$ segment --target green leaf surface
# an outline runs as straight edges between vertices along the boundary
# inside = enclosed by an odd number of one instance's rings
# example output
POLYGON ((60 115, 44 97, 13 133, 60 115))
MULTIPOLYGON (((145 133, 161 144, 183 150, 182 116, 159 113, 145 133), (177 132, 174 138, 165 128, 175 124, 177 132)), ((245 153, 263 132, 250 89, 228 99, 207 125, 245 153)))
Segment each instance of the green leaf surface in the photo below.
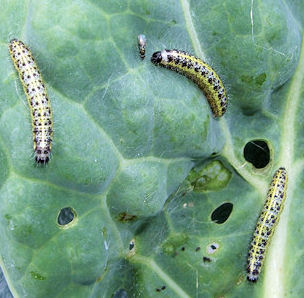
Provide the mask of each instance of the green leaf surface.
MULTIPOLYGON (((304 122, 303 117, 304 48, 302 44, 304 9, 303 0, 262 1, 128 0, 24 1, 0 0, 0 83, 0 263, 11 292, 17 297, 301 297, 304 289, 302 198, 304 159, 302 150, 304 122), (31 49, 43 76, 52 105, 54 121, 54 138, 52 158, 47 166, 37 166, 34 161, 29 110, 21 84, 8 54, 8 43, 13 37, 24 41, 31 49), (284 210, 269 249, 262 274, 256 284, 247 283, 245 269, 249 243, 273 173, 280 166, 286 167, 289 175, 288 196, 284 210), (207 61, 218 73, 225 83, 229 97, 228 112, 220 119, 214 119, 204 95, 191 81, 171 71, 154 66, 149 59, 152 53, 163 48, 175 48, 187 51, 207 61), (266 151, 255 145, 255 140, 263 141, 270 151, 269 162, 258 170, 254 165, 266 151), (145 61, 140 59, 137 46, 137 34, 147 35, 147 51, 145 61), (243 153, 247 143, 254 156, 249 163, 243 153)), ((7 289, 0 292, 0 297, 11 297, 7 289)))

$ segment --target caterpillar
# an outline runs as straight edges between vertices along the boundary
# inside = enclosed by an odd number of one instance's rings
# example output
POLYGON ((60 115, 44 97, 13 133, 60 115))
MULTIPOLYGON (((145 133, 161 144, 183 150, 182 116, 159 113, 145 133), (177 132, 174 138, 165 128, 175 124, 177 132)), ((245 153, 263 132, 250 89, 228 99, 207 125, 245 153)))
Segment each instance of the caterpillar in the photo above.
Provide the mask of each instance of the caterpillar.
POLYGON ((227 109, 227 97, 225 89, 223 84, 221 80, 217 74, 210 66, 200 59, 185 52, 174 49, 175 50, 169 50, 165 49, 165 50, 155 52, 151 58, 151 62, 156 65, 160 65, 164 67, 175 71, 184 75, 190 79, 195 82, 205 95, 208 101, 214 116, 217 117, 223 116, 227 109))
POLYGON ((47 163, 49 160, 52 146, 53 128, 52 112, 49 99, 47 95, 46 88, 43 82, 40 72, 34 59, 29 49, 21 40, 14 39, 9 42, 9 52, 15 67, 18 72, 30 109, 32 121, 33 141, 34 145, 35 159, 37 163, 47 163))
POLYGON ((287 173, 285 168, 281 167, 276 171, 274 175, 268 191, 266 201, 262 211, 257 222, 251 243, 248 255, 247 268, 247 280, 253 282, 257 281, 262 268, 268 245, 274 232, 275 227, 278 223, 279 217, 282 211, 286 197, 287 183, 287 173))
POLYGON ((139 35, 138 36, 138 43, 139 51, 141 59, 144 59, 145 57, 146 43, 146 39, 145 35, 141 34, 139 35))

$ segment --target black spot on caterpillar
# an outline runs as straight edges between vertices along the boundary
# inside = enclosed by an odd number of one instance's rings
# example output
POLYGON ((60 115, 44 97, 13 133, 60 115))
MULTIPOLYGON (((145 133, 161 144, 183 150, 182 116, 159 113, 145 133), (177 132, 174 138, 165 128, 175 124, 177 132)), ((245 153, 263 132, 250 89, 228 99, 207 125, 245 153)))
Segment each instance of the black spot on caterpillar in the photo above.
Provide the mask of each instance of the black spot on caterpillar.
POLYGON ((247 280, 253 282, 257 281, 262 268, 262 267, 269 243, 273 234, 283 208, 286 197, 287 183, 287 173, 285 168, 279 168, 275 173, 269 188, 265 204, 257 222, 254 233, 251 243, 248 255, 247 270, 247 280))
POLYGON ((154 53, 151 58, 152 63, 156 64, 175 71, 184 75, 195 82, 205 95, 208 101, 212 111, 215 117, 219 117, 223 115, 226 111, 227 107, 227 97, 225 89, 223 84, 221 80, 217 74, 210 66, 200 59, 187 53, 183 51, 175 50, 163 50, 154 53))
POLYGON ((51 152, 53 131, 53 125, 52 112, 49 99, 46 92, 46 88, 36 63, 28 47, 23 42, 16 39, 10 40, 9 51, 15 67, 18 73, 29 104, 32 121, 33 139, 36 163, 46 163, 49 161, 51 152))

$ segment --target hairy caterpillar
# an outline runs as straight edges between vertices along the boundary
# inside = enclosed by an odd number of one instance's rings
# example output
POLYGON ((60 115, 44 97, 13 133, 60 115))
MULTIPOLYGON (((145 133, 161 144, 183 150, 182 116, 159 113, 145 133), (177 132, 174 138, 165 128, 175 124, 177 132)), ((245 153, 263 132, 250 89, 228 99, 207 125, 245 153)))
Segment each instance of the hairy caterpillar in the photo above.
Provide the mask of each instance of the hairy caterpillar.
POLYGON ((17 70, 27 98, 30 109, 32 119, 33 139, 35 155, 35 160, 39 163, 46 163, 49 161, 51 152, 53 131, 52 127, 53 123, 52 118, 52 113, 49 99, 47 95, 45 86, 42 80, 41 74, 29 49, 23 42, 16 39, 10 40, 9 51, 15 67, 17 70))
POLYGON ((286 197, 287 181, 287 173, 285 168, 279 168, 275 173, 269 188, 265 204, 258 220, 251 243, 248 256, 247 271, 247 280, 252 282, 256 282, 261 271, 265 256, 267 247, 274 232, 275 227, 278 221, 283 208, 286 197))
POLYGON ((221 80, 214 70, 210 66, 200 59, 185 52, 173 49, 175 50, 164 50, 156 52, 152 55, 151 60, 154 64, 163 66, 164 67, 178 72, 184 75, 195 82, 204 93, 208 101, 212 111, 215 117, 219 117, 223 115, 226 111, 227 107, 227 97, 225 89, 223 84, 221 80))
POLYGON ((145 35, 141 34, 139 35, 138 36, 138 43, 139 51, 141 59, 144 59, 145 57, 146 43, 146 39, 145 35))

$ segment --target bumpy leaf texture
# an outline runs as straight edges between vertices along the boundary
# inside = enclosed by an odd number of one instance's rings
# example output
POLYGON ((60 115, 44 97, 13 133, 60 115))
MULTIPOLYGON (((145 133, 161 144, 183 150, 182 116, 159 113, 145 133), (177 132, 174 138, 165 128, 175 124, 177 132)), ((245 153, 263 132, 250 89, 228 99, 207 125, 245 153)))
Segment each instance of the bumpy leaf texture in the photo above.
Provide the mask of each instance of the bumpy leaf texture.
MULTIPOLYGON (((304 48, 302 44, 304 7, 302 0, 228 1, 170 0, 166 1, 126 0, 68 0, 37 1, 0 0, 0 61, 1 65, 0 82, 0 254, 1 266, 12 294, 16 297, 298 297, 304 290, 302 197, 304 160, 303 153, 303 112, 304 48), (52 159, 46 167, 34 165, 30 116, 24 93, 8 53, 8 41, 17 37, 30 47, 43 75, 52 104, 54 121, 54 142, 52 159), (245 267, 249 243, 273 173, 280 166, 285 166, 289 174, 288 198, 273 240, 269 248, 265 266, 257 284, 246 282, 245 267), (175 48, 187 51, 204 59, 215 68, 227 87, 229 98, 229 109, 221 120, 214 119, 203 93, 189 80, 171 71, 154 66, 149 59, 152 53, 163 48, 175 48), (137 48, 137 36, 140 32, 147 36, 147 58, 141 61, 137 48)), ((0 293, 2 298, 11 296, 5 287, 0 293)))

